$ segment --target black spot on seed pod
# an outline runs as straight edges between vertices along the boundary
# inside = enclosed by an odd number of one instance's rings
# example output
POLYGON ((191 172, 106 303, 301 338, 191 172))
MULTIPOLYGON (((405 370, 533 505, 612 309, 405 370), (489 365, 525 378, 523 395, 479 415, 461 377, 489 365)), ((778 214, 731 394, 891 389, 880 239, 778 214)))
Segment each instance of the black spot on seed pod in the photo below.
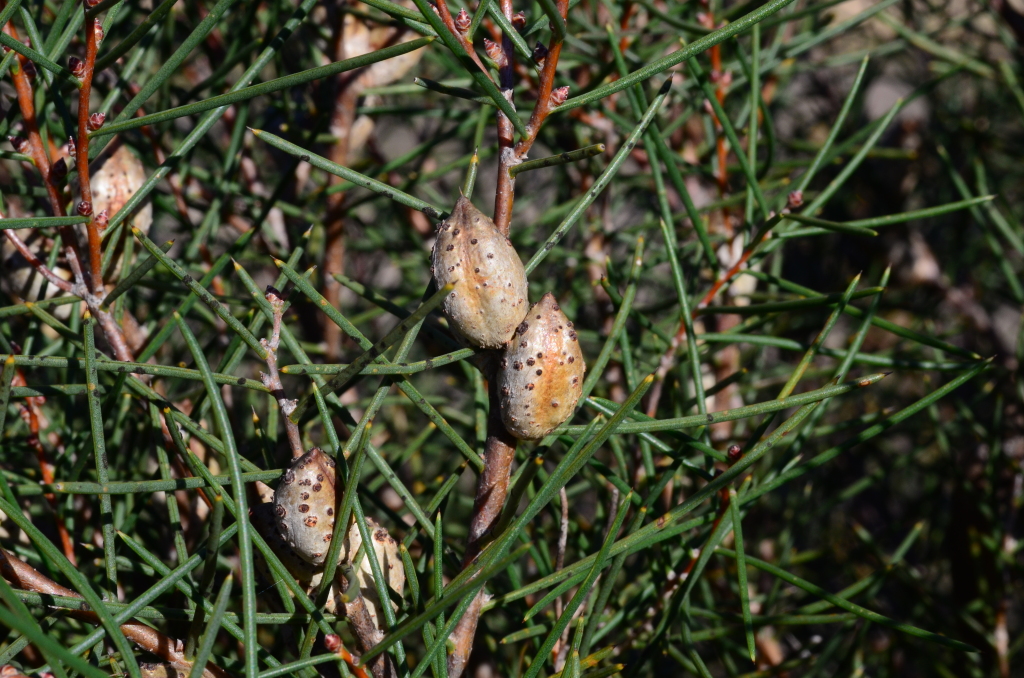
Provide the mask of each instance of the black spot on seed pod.
POLYGON ((524 321, 517 327, 517 332, 521 335, 525 335, 529 328, 528 322, 524 321))
POLYGON ((317 474, 316 478, 318 482, 322 482, 324 479, 324 478, 323 474, 317 474))
POLYGON ((535 384, 531 382, 532 383, 528 383, 525 388, 528 390, 534 390, 535 386, 535 384))
POLYGON ((317 483, 313 485, 312 490, 315 492, 320 492, 322 488, 322 487, 321 483, 317 483))
POLYGON ((526 364, 530 366, 533 366, 535 363, 535 359, 532 357, 531 357, 526 360, 526 364))
POLYGON ((515 361, 513 364, 513 369, 517 370, 518 371, 523 369, 523 365, 520 361, 515 361))
POLYGON ((507 367, 508 362, 507 358, 502 358, 501 362, 500 363, 500 368, 502 369, 506 369, 507 367))
POLYGON ((478 242, 479 241, 475 238, 474 238, 470 240, 470 242, 472 245, 476 245, 478 242))
POLYGON ((567 359, 570 364, 573 363, 574 363, 575 360, 573 356, 569 356, 567 359))
POLYGON ((301 504, 298 508, 299 512, 302 513, 307 513, 310 509, 310 507, 306 504, 301 504))
POLYGON ((453 232, 453 236, 456 236, 460 234, 460 229, 456 228, 453 232))
POLYGON ((318 519, 316 516, 307 516, 304 521, 305 526, 312 527, 316 526, 318 519))
POLYGON ((328 516, 332 516, 334 515, 334 511, 333 508, 329 508, 325 511, 328 516))
POLYGON ((536 374, 539 376, 543 374, 543 370, 542 369, 538 369, 537 371, 536 369, 536 374))
POLYGON ((276 515, 280 518, 284 518, 287 513, 286 507, 279 505, 275 507, 275 511, 276 515))
POLYGON ((304 500, 308 500, 309 498, 309 493, 307 492, 302 492, 300 495, 301 499, 304 500))

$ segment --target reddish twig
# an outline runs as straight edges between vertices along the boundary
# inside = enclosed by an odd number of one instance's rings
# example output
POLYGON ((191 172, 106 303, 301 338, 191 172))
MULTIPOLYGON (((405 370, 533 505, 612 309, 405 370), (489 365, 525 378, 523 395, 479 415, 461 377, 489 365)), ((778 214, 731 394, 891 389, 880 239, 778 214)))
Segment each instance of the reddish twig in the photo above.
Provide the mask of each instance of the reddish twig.
MULTIPOLYGON (((14 229, 4 229, 4 233, 8 240, 15 248, 18 252, 31 266, 51 283, 55 285, 60 290, 68 294, 77 294, 76 290, 76 286, 60 277, 46 266, 45 263, 36 256, 20 237, 17 236, 14 229)), ((0 213, 0 219, 5 218, 0 213)))
MULTIPOLYGON (((40 468, 42 482, 48 485, 54 483, 53 465, 49 462, 47 454, 39 435, 42 427, 40 423, 40 408, 45 402, 45 398, 41 396, 30 396, 25 399, 19 410, 19 414, 29 430, 27 441, 28 445, 35 451, 40 468)), ((60 520, 57 514, 57 500, 54 493, 44 493, 45 497, 55 514, 55 523, 64 555, 72 564, 77 566, 77 560, 74 550, 74 546, 65 523, 60 520)), ((27 381, 19 368, 15 373, 12 386, 27 386, 27 381)))
MULTIPOLYGON (((562 46, 562 42, 553 36, 548 46, 543 51, 543 66, 541 70, 536 103, 526 126, 527 135, 512 146, 514 130, 509 120, 502 113, 498 113, 499 164, 495 197, 494 221, 499 230, 507 236, 510 228, 514 196, 515 178, 509 170, 524 161, 537 138, 543 124, 553 108, 566 100, 568 88, 554 89, 555 76, 562 46)), ((512 42, 508 36, 502 36, 502 60, 500 64, 501 90, 512 104, 512 77, 514 70, 512 42)), ((556 5, 564 21, 567 17, 568 0, 557 0, 556 5)), ((502 0, 502 10, 511 23, 512 17, 511 0, 502 0)))
POLYGON ((99 41, 102 37, 102 26, 98 18, 86 30, 86 57, 84 62, 76 58, 71 59, 72 72, 83 82, 79 92, 78 115, 78 135, 75 147, 76 166, 78 171, 81 200, 78 207, 79 213, 90 218, 86 226, 88 239, 91 287, 94 294, 100 294, 103 288, 102 269, 101 237, 97 220, 93 213, 89 161, 90 103, 92 82, 99 41))
POLYGON ((490 78, 490 73, 476 52, 467 33, 470 22, 468 15, 464 9, 460 11, 457 19, 453 17, 447 5, 446 0, 436 0, 437 13, 445 24, 451 34, 462 43, 463 47, 469 56, 485 75, 490 78))
MULTIPOLYGON (((57 164, 51 165, 39 132, 34 105, 34 95, 27 68, 31 62, 19 55, 11 69, 19 105, 28 139, 25 143, 27 151, 42 176, 52 211, 55 216, 66 216, 58 180, 63 178, 57 168, 64 163, 63 159, 57 164)), ((58 228, 64 246, 65 256, 79 288, 73 292, 84 300, 98 322, 117 359, 121 361, 132 362, 134 358, 120 327, 109 312, 101 309, 102 299, 102 281, 98 281, 97 293, 92 293, 86 285, 77 239, 72 228, 67 226, 58 228)), ((17 31, 9 21, 2 29, 14 39, 18 39, 17 31)), ((94 255, 94 261, 98 266, 102 257, 94 255)), ((95 40, 99 40, 103 36, 94 33, 95 40)))
MULTIPOLYGON (((180 640, 170 638, 141 622, 130 620, 119 627, 129 641, 137 645, 143 650, 157 656, 180 671, 191 671, 192 663, 186 659, 181 649, 183 646, 180 640)), ((45 594, 75 598, 83 598, 79 594, 56 583, 0 547, 0 575, 17 588, 45 594)), ((84 610, 61 610, 61 614, 94 624, 99 624, 99 619, 95 612, 84 610)), ((231 674, 211 663, 207 663, 203 674, 204 678, 231 678, 231 674)))
POLYGON ((325 637, 324 643, 327 650, 336 654, 349 666, 356 678, 369 678, 364 668, 359 665, 359 660, 354 656, 345 647, 339 636, 331 634, 325 637))
MULTIPOLYGON (((781 215, 772 214, 746 246, 738 259, 723 276, 717 279, 699 303, 691 309, 690 320, 695 319, 702 308, 707 307, 721 289, 740 273, 756 250, 770 235, 771 230, 780 220, 780 216, 801 205, 803 200, 802 193, 794 191, 789 196, 786 208, 783 209, 781 215)), ((675 363, 678 349, 686 335, 686 320, 681 320, 678 328, 668 348, 661 358, 656 375, 656 380, 651 389, 646 411, 648 415, 654 417, 663 388, 664 381, 675 363)))

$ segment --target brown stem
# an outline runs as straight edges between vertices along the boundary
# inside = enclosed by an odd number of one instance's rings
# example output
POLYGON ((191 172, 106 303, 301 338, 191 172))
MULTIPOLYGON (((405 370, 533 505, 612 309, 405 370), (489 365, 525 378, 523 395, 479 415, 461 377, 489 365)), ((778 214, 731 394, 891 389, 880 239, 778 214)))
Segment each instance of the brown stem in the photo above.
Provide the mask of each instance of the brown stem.
MULTIPOLYGON (((345 613, 362 652, 367 652, 383 640, 384 634, 374 623, 363 597, 359 597, 345 605, 345 613)), ((397 670, 390 653, 384 652, 369 661, 368 665, 374 678, 397 678, 397 670)))
MULTIPOLYGON (((157 656, 177 669, 186 672, 191 670, 192 665, 178 648, 182 647, 181 641, 164 635, 147 625, 131 619, 120 626, 122 632, 129 641, 137 645, 143 650, 157 656)), ((14 586, 21 589, 51 595, 78 598, 83 598, 79 594, 56 583, 0 547, 0 575, 14 586)), ((61 610, 61 614, 94 624, 99 624, 98 614, 87 610, 61 610)), ((231 674, 209 662, 203 674, 204 678, 231 678, 231 674)))
POLYGON ((460 678, 467 664, 472 651, 473 641, 480 616, 482 605, 489 600, 490 596, 481 589, 478 593, 453 631, 450 638, 453 648, 448 656, 447 665, 448 678, 460 678))
POLYGON ((88 206, 89 221, 86 223, 88 239, 91 287, 94 294, 100 294, 103 285, 102 270, 101 236, 92 206, 89 160, 89 125, 91 89, 98 46, 98 31, 102 31, 99 19, 94 19, 92 23, 86 30, 86 56, 81 77, 82 85, 79 92, 78 117, 78 134, 76 142, 76 165, 78 172, 81 197, 81 206, 88 206))
MULTIPOLYGON (((12 67, 12 77, 16 88, 19 106, 28 138, 29 154, 42 176, 52 211, 55 216, 66 216, 61 193, 51 174, 52 168, 40 135, 34 107, 34 97, 31 83, 24 67, 26 60, 19 55, 16 61, 16 67, 12 67)), ((77 239, 71 227, 61 227, 59 231, 69 266, 74 276, 76 285, 81 286, 74 293, 82 298, 98 321, 107 341, 113 349, 118 360, 132 362, 134 358, 128 346, 122 331, 109 312, 101 309, 102 299, 98 294, 90 293, 85 281, 77 239)), ((9 21, 2 29, 14 39, 19 39, 15 28, 9 21)), ((102 281, 93 280, 94 288, 102 292, 102 281)), ((93 260, 98 264, 102 257, 94 256, 93 260)))
MULTIPOLYGON (((462 566, 468 567, 490 539, 493 529, 500 520, 508 493, 511 466, 514 459, 518 441, 506 431, 500 416, 500 405, 493 359, 491 364, 486 366, 485 372, 489 377, 489 396, 490 408, 487 424, 487 435, 484 454, 484 468, 479 478, 469 530, 467 547, 462 566)), ((450 639, 453 646, 448 658, 448 678, 460 678, 472 651, 474 637, 482 604, 490 598, 482 588, 453 631, 450 639)))
MULTIPOLYGON (((497 131, 499 167, 498 168, 493 221, 500 232, 507 236, 510 228, 514 198, 515 179, 510 172, 511 167, 521 162, 514 149, 514 127, 506 115, 498 110, 497 115, 497 131)), ((501 39, 501 59, 499 63, 499 76, 501 93, 513 107, 514 67, 514 51, 510 36, 502 34, 501 39)), ((511 0, 500 0, 501 11, 510 22, 513 14, 511 0)))
MULTIPOLYGON (((74 285, 59 276, 47 267, 43 261, 38 258, 20 238, 16 234, 14 229, 7 229, 3 231, 9 241, 26 261, 44 277, 62 291, 68 294, 74 294, 74 285)), ((0 214, 0 220, 4 217, 0 214)))
POLYGON ((461 42, 466 52, 474 62, 487 77, 490 78, 490 73, 479 57, 468 37, 457 29, 454 19, 447 4, 446 0, 436 0, 436 6, 440 17, 452 35, 461 42))
MULTIPOLYGON (((40 422, 41 414, 40 408, 45 402, 45 397, 26 397, 19 412, 29 431, 29 435, 26 442, 35 451, 40 468, 42 481, 46 484, 54 483, 53 465, 49 462, 46 452, 39 435, 42 427, 40 422)), ((57 531, 61 542, 61 546, 64 554, 73 565, 77 567, 77 560, 74 550, 74 546, 65 523, 59 519, 56 496, 52 493, 43 494, 54 512, 57 531)), ((20 368, 15 374, 12 382, 12 386, 26 386, 27 382, 20 368)))
POLYGON ((467 549, 464 558, 464 565, 468 565, 480 552, 491 536, 491 531, 500 518, 508 492, 511 466, 514 459, 518 440, 506 431, 500 417, 500 403, 497 391, 497 379, 492 377, 489 381, 490 410, 487 423, 487 435, 484 454, 484 468, 478 480, 475 500, 469 530, 467 549))
POLYGON ((303 455, 300 432, 297 424, 289 418, 294 411, 298 401, 287 398, 281 379, 277 363, 277 353, 280 342, 280 334, 285 302, 278 291, 269 285, 266 291, 266 299, 270 303, 273 314, 272 331, 270 339, 261 339, 260 343, 267 352, 266 361, 269 373, 261 373, 261 380, 263 384, 277 400, 280 409, 284 415, 285 426, 292 453, 292 458, 295 459, 303 455))

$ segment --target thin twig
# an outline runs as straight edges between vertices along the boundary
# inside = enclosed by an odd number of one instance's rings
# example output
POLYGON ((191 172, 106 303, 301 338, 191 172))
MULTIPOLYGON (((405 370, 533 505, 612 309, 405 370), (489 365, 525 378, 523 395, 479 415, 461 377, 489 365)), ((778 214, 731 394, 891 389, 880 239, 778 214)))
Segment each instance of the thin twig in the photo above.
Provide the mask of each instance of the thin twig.
MULTIPOLYGON (((45 398, 41 396, 31 396, 24 399, 19 411, 19 415, 29 430, 29 435, 26 441, 29 446, 35 451, 40 468, 42 481, 46 484, 52 484, 55 480, 53 466, 48 460, 48 456, 40 438, 40 431, 43 427, 40 421, 42 415, 40 408, 45 402, 45 398)), ((45 493, 44 496, 54 512, 55 523, 61 543, 63 553, 73 565, 77 566, 77 561, 72 540, 66 525, 60 518, 58 511, 57 499, 55 493, 45 493)), ((12 386, 26 386, 27 382, 22 371, 18 368, 12 381, 12 386)))
MULTIPOLYGON (((513 145, 515 130, 509 118, 499 111, 497 115, 497 129, 499 160, 493 220, 501 233, 508 236, 510 226, 514 196, 515 177, 509 171, 512 166, 519 164, 522 160, 515 152, 513 145)), ((501 38, 500 49, 496 49, 492 55, 499 67, 499 83, 502 94, 514 106, 513 95, 514 79, 514 51, 511 37, 503 34, 501 38)), ((511 0, 500 0, 501 10, 510 23, 513 15, 511 0)))
MULTIPOLYGON (((191 670, 193 664, 187 660, 181 650, 183 646, 180 640, 170 638, 141 622, 130 620, 119 627, 127 639, 145 651, 156 655, 176 669, 187 672, 191 670)), ((14 586, 21 589, 56 596, 83 598, 76 592, 59 585, 45 576, 4 549, 0 548, 0 575, 14 586)), ((61 614, 94 624, 99 624, 98 615, 94 612, 86 610, 62 610, 61 614)), ((204 678, 231 678, 231 674, 211 663, 207 664, 203 674, 204 678)))
MULTIPOLYGON (((59 289, 68 294, 78 294, 75 291, 76 286, 60 277, 46 266, 44 262, 37 257, 20 237, 17 236, 14 229, 5 229, 3 232, 9 241, 23 258, 39 273, 59 289)), ((4 217, 0 214, 0 220, 4 217)))
MULTIPOLYGON (((768 220, 747 245, 738 259, 728 271, 715 282, 699 303, 691 309, 691 320, 696 318, 700 310, 709 305, 719 291, 743 270, 751 256, 770 234, 771 230, 768 225, 779 220, 776 215, 770 215, 768 220)), ((646 410, 648 416, 654 416, 661 396, 665 379, 674 366, 679 347, 686 336, 686 322, 682 320, 668 348, 661 357, 654 384, 651 389, 646 410)), ((787 207, 782 210, 783 215, 802 204, 802 193, 794 191, 790 195, 787 207)))
POLYGON ((293 459, 300 457, 303 453, 300 432, 297 424, 289 419, 297 405, 297 400, 287 398, 280 377, 277 361, 277 352, 280 342, 280 334, 283 315, 286 303, 279 292, 273 286, 268 286, 266 292, 266 299, 271 307, 273 315, 272 332, 269 340, 265 338, 259 341, 267 353, 266 361, 269 373, 261 373, 261 381, 270 391, 277 400, 279 408, 285 416, 284 421, 293 459))
MULTIPOLYGON (((518 441, 508 433, 501 420, 494 361, 484 372, 488 374, 490 406, 484 454, 484 468, 478 480, 477 489, 469 530, 468 542, 463 561, 463 568, 470 566, 492 535, 493 529, 500 520, 507 497, 511 466, 514 459, 518 441)), ((448 678, 459 678, 469 660, 481 607, 490 598, 482 588, 451 634, 450 639, 452 647, 448 659, 448 678)))
POLYGON ((81 199, 78 209, 83 216, 90 216, 86 225, 88 238, 91 288, 94 294, 100 294, 103 289, 101 239, 99 228, 92 206, 89 160, 89 129, 91 89, 99 41, 102 34, 102 25, 99 19, 94 19, 86 30, 86 57, 74 74, 81 79, 82 85, 79 91, 78 118, 78 135, 75 146, 81 199))

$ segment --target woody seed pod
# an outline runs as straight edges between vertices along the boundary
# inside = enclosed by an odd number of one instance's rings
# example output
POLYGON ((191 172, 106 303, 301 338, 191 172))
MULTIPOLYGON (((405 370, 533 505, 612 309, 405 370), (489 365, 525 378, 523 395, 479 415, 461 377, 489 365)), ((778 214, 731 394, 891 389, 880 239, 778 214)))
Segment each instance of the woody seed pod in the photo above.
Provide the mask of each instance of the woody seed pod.
POLYGON ((441 305, 452 327, 470 345, 481 348, 500 348, 506 344, 525 314, 527 306, 528 286, 524 267, 510 241, 499 232, 493 221, 477 209, 464 197, 460 197, 448 219, 439 225, 432 258, 432 270, 438 288, 454 282, 455 288, 441 305))
POLYGON ((335 462, 318 448, 314 448, 294 461, 283 477, 276 491, 274 499, 275 521, 282 537, 301 559, 315 565, 322 565, 330 546, 331 536, 334 524, 335 490, 335 462))
MULTIPOLYGON (((350 567, 346 572, 354 576, 354 580, 348 583, 347 598, 352 599, 358 597, 363 597, 370 618, 375 628, 383 630, 384 609, 378 597, 368 556, 369 552, 364 547, 358 526, 353 522, 350 528, 340 555, 341 562, 350 567), (355 557, 359 562, 352 562, 355 557)), ((384 527, 380 526, 372 519, 367 517, 366 522, 374 553, 388 587, 400 595, 404 593, 406 577, 397 542, 384 527)), ((393 601, 388 601, 393 610, 397 610, 397 605, 393 601)))
POLYGON ((566 420, 572 413, 581 394, 585 365, 573 325, 563 313, 552 295, 548 293, 532 307, 516 330, 499 364, 498 381, 502 421, 509 433, 522 440, 539 440, 566 420))

